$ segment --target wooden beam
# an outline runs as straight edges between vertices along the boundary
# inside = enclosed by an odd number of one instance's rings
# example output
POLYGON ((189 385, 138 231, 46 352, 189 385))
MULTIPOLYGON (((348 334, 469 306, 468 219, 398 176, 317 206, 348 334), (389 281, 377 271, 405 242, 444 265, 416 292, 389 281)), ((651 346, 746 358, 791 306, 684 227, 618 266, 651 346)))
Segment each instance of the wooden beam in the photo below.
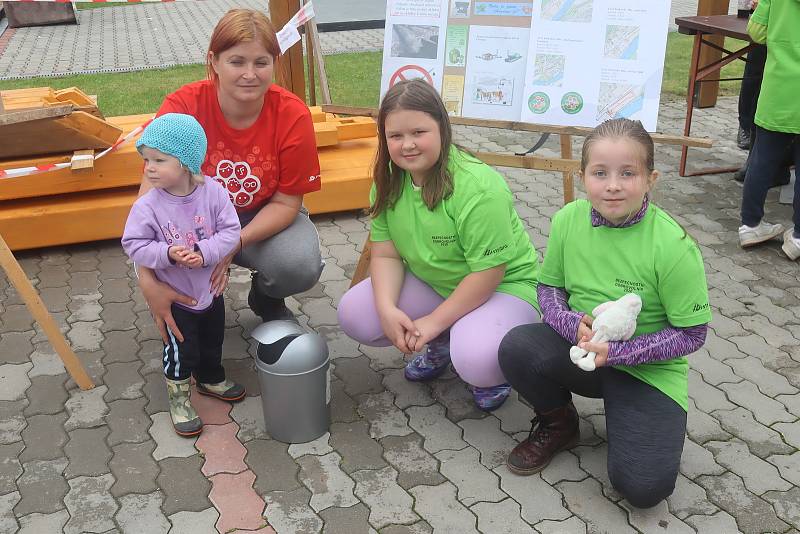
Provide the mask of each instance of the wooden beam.
MULTIPOLYGON (((567 170, 563 171, 563 196, 564 204, 574 201, 574 174, 578 169, 574 170, 567 170)), ((572 137, 569 135, 562 135, 560 137, 561 155, 562 159, 573 161, 572 144, 572 137)))
POLYGON ((34 318, 42 328, 51 344, 58 354, 70 375, 82 390, 92 389, 94 385, 81 363, 66 341, 57 324, 47 310, 38 294, 11 252, 2 236, 0 234, 0 262, 9 280, 16 289, 34 318))
MULTIPOLYGON (((558 126, 527 123, 522 122, 467 118, 463 117, 450 117, 451 124, 506 129, 516 131, 550 133, 577 136, 586 136, 594 129, 586 127, 558 126)), ((713 139, 705 138, 669 135, 657 133, 651 133, 654 143, 660 144, 686 146, 701 148, 711 148, 713 144, 713 139)), ((352 107, 329 105, 322 105, 323 112, 347 115, 361 115, 377 117, 377 109, 373 108, 352 107)))
POLYGON ((313 18, 306 23, 306 30, 310 38, 312 45, 314 62, 318 71, 320 90, 322 94, 322 104, 331 104, 331 97, 325 65, 324 57, 319 38, 319 34, 317 28, 316 20, 313 18))
POLYGON ((552 158, 548 158, 536 156, 521 156, 483 152, 473 152, 473 154, 486 164, 496 166, 538 170, 553 172, 572 173, 577 172, 580 166, 580 162, 575 160, 552 158))
MULTIPOLYGON (((282 55, 279 62, 280 73, 277 77, 277 81, 296 95, 305 102, 306 98, 306 89, 302 46, 298 43, 293 46, 282 55)), ((299 0, 269 0, 269 13, 276 30, 280 30, 299 10, 300 4, 299 0)))
MULTIPOLYGON (((719 90, 719 82, 715 81, 698 83, 694 97, 694 103, 696 107, 701 108, 713 107, 716 103, 719 90)), ((723 15, 728 13, 729 0, 698 0, 697 16, 723 15)), ((708 65, 717 61, 721 58, 721 51, 708 46, 702 46, 700 52, 700 67, 708 65)), ((708 35, 703 37, 719 46, 723 46, 725 37, 708 35)), ((721 77, 718 68, 710 77, 713 79, 721 77)))

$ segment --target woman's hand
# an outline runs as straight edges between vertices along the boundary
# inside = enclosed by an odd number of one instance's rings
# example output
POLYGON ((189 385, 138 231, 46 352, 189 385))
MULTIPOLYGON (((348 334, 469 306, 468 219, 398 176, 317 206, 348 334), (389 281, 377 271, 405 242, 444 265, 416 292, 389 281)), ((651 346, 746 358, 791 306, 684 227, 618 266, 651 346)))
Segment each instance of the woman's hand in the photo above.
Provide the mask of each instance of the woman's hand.
POLYGON ((581 319, 578 328, 576 338, 579 342, 584 339, 588 340, 593 336, 593 332, 591 328, 593 322, 593 318, 589 314, 585 314, 581 319))
POLYGON ((413 352, 420 351, 428 343, 440 335, 447 327, 436 319, 433 314, 429 314, 420 318, 413 322, 413 327, 408 333, 407 342, 409 349, 413 352))
POLYGON ((171 312, 171 305, 176 302, 189 306, 195 306, 197 300, 179 293, 170 286, 156 279, 151 270, 139 266, 139 286, 148 305, 164 344, 169 343, 168 328, 179 342, 183 342, 184 338, 176 324, 171 312))
POLYGON ((415 330, 414 324, 408 316, 403 311, 396 307, 394 307, 383 312, 379 312, 379 316, 384 334, 392 343, 396 348, 405 354, 409 354, 413 352, 407 344, 407 339, 408 333, 415 330))
POLYGON ((585 337, 578 342, 578 347, 588 352, 593 352, 596 354, 595 359, 595 367, 601 367, 607 364, 609 347, 608 342, 591 342, 589 337, 585 337))
POLYGON ((234 252, 222 258, 212 271, 210 291, 216 297, 222 294, 226 288, 229 281, 230 273, 230 267, 233 258, 238 251, 234 251, 234 252))

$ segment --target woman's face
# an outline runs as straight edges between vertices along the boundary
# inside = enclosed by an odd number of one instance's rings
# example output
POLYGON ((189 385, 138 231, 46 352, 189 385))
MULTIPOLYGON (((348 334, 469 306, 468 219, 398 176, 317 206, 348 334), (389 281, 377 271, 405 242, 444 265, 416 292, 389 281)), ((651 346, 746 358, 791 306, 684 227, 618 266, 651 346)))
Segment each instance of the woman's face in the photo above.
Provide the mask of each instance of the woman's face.
POLYGON ((210 52, 211 65, 218 77, 219 90, 227 96, 238 101, 248 102, 262 98, 272 82, 274 63, 274 58, 259 41, 245 41, 224 51, 217 55, 210 52))

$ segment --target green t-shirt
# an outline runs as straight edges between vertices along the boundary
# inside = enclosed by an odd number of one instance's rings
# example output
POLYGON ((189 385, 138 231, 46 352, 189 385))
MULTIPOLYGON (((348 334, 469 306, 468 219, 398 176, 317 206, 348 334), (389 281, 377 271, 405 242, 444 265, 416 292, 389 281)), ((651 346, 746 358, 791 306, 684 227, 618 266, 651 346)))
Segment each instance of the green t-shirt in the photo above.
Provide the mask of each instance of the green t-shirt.
MULTIPOLYGON (((446 299, 468 274, 506 264, 505 275, 497 290, 520 298, 530 303, 538 310, 536 291, 539 267, 536 253, 513 205, 513 197, 502 176, 487 165, 453 147, 450 154, 449 168, 454 182, 453 193, 430 211, 424 203, 421 190, 414 186, 409 173, 405 173, 402 191, 394 206, 385 210, 371 221, 371 240, 378 242, 391 240, 409 270, 446 299)), ((374 203, 375 189, 373 184, 371 198, 374 203)))
POLYGON ((754 123, 773 132, 800 133, 800 101, 796 98, 800 91, 800 0, 761 0, 751 18, 752 23, 766 26, 767 58, 754 123))
MULTIPOLYGON (((634 336, 658 331, 668 326, 687 327, 708 323, 711 319, 703 261, 697 245, 667 213, 651 203, 642 220, 628 227, 618 228, 603 226, 593 227, 591 223, 591 204, 585 200, 577 200, 565 206, 553 217, 547 249, 539 279, 541 283, 565 289, 569 295, 569 306, 573 310, 590 314, 595 307, 604 302, 617 299, 627 293, 637 293, 643 301, 634 336)), ((673 359, 630 366, 620 365, 615 367, 630 374, 660 390, 687 410, 688 363, 685 356, 673 359)))

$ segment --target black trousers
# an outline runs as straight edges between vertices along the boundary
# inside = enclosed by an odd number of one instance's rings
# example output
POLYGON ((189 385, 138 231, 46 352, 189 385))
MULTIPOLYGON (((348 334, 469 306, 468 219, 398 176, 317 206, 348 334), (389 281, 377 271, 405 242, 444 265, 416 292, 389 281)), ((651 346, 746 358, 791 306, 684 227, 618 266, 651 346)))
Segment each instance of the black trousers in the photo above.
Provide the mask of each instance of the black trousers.
POLYGON ((171 310, 177 325, 184 337, 184 341, 180 342, 169 332, 169 342, 164 346, 163 359, 165 377, 172 380, 183 380, 193 375, 199 383, 210 384, 218 383, 225 380, 225 371, 221 363, 225 321, 225 309, 223 297, 219 296, 214 299, 211 306, 202 312, 196 313, 173 304, 171 310))
POLYGON ((758 225, 764 215, 764 205, 769 188, 774 184, 774 179, 784 168, 786 158, 788 152, 795 167, 795 176, 793 208, 793 216, 794 230, 796 234, 800 233, 800 180, 798 176, 800 172, 800 134, 779 132, 768 130, 756 125, 754 131, 755 135, 754 144, 749 157, 742 196, 741 218, 742 224, 753 227, 758 225))
POLYGON ((747 55, 747 61, 744 68, 743 76, 738 103, 739 124, 742 129, 749 131, 753 129, 754 123, 754 119, 767 56, 767 47, 764 45, 756 45, 747 55))
POLYGON ((530 324, 516 327, 509 332, 502 341, 499 350, 499 362, 505 376, 511 385, 539 412, 546 412, 564 405, 570 401, 573 393, 586 397, 604 399, 608 444, 608 474, 613 487, 634 506, 644 508, 655 506, 673 492, 678 473, 686 429, 686 412, 673 400, 658 390, 623 371, 608 367, 601 367, 592 372, 585 372, 572 363, 568 356, 571 344, 546 324, 530 324))

